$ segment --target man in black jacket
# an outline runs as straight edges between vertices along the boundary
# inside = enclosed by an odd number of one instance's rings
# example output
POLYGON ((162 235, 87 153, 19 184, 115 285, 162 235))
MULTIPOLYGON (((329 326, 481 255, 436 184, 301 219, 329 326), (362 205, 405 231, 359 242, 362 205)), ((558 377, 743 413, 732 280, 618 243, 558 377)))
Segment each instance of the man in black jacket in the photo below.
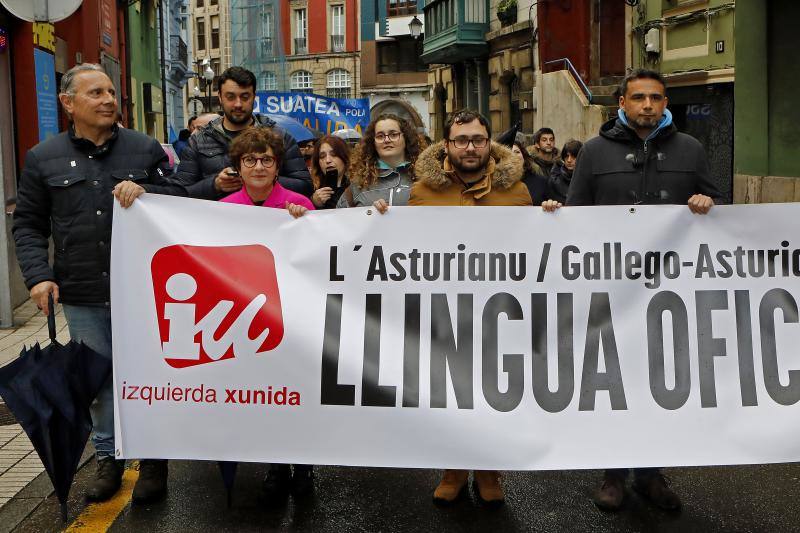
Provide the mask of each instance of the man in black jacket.
POLYGON ((672 115, 668 109, 663 78, 654 71, 636 70, 623 80, 620 90, 618 117, 610 120, 601 127, 599 136, 587 141, 580 153, 570 186, 566 205, 687 204, 694 213, 705 214, 714 204, 713 199, 722 195, 710 179, 707 158, 702 145, 691 136, 678 132, 672 121, 672 115))
MULTIPOLYGON (((82 341, 101 355, 111 358, 110 279, 110 246, 112 227, 113 196, 126 189, 185 195, 182 187, 166 182, 164 177, 168 170, 168 158, 159 142, 140 133, 117 126, 117 102, 113 83, 98 64, 81 64, 69 70, 62 78, 59 99, 70 120, 69 130, 38 144, 27 153, 21 178, 14 218, 13 232, 19 264, 31 297, 44 312, 48 313, 48 294, 62 303, 71 338, 82 341), (51 234, 54 245, 54 266, 49 265, 48 247, 51 234)), ((110 377, 92 407, 93 433, 92 438, 97 454, 97 476, 86 492, 89 500, 107 500, 119 489, 125 462, 115 460, 112 381, 110 377)), ((141 500, 164 494, 166 486, 166 466, 154 461, 142 461, 136 495, 141 500), (145 490, 154 478, 156 482, 156 492, 145 490)))
MULTIPOLYGON (((694 214, 707 214, 721 194, 709 177, 706 154, 701 144, 690 136, 677 131, 667 106, 664 80, 656 71, 638 70, 628 75, 621 84, 618 116, 601 126, 600 135, 588 141, 580 152, 566 199, 566 206, 649 204, 686 204, 694 214)), ((659 468, 639 468, 634 470, 634 490, 664 510, 679 510, 681 501, 667 484, 659 468)), ((627 469, 606 469, 603 483, 594 496, 595 504, 602 510, 617 511, 623 502, 627 469)), ((553 200, 543 203, 544 210, 551 210, 561 205, 553 200)))
POLYGON ((253 113, 256 85, 256 79, 253 73, 241 67, 231 67, 223 72, 219 79, 218 97, 225 115, 214 120, 192 135, 182 153, 175 181, 184 186, 191 197, 212 200, 217 200, 240 189, 242 185, 241 179, 230 165, 228 151, 230 143, 243 130, 250 127, 271 127, 283 136, 285 153, 279 173, 279 181, 282 186, 309 197, 314 192, 310 176, 295 140, 289 133, 282 130, 267 116, 253 113))

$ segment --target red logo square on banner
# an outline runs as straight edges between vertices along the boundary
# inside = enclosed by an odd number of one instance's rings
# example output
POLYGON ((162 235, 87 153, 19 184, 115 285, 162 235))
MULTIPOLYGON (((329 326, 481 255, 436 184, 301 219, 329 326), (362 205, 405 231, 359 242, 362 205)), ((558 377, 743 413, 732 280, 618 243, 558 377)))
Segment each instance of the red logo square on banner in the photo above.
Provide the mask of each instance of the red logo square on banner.
POLYGON ((267 247, 259 245, 217 247, 174 245, 160 249, 153 255, 151 269, 157 316, 163 355, 169 366, 181 368, 265 352, 276 348, 283 338, 284 328, 274 257, 267 247))

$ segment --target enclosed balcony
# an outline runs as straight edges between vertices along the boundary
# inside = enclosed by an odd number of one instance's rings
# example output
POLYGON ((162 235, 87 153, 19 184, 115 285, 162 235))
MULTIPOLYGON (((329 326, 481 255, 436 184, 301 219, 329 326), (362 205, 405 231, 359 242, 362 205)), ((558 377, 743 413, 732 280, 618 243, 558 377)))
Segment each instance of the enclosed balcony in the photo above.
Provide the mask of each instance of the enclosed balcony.
POLYGON ((189 70, 188 65, 188 52, 187 45, 179 35, 172 35, 170 38, 170 57, 172 69, 181 77, 189 70))
POLYGON ((484 37, 489 27, 489 4, 487 0, 429 0, 424 8, 425 20, 425 36, 421 60, 426 64, 437 63, 451 64, 484 56, 488 53, 488 46, 484 37))

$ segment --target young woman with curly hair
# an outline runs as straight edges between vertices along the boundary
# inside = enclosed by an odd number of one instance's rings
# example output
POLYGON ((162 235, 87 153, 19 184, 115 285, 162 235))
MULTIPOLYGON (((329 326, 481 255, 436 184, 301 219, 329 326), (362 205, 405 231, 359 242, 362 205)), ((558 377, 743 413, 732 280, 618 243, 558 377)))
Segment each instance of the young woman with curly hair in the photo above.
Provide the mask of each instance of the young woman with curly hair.
POLYGON ((375 201, 382 199, 390 205, 407 205, 411 185, 414 180, 414 165, 424 145, 414 127, 406 119, 394 114, 382 114, 372 120, 366 129, 360 143, 351 155, 350 186, 340 198, 337 207, 371 206, 375 201))

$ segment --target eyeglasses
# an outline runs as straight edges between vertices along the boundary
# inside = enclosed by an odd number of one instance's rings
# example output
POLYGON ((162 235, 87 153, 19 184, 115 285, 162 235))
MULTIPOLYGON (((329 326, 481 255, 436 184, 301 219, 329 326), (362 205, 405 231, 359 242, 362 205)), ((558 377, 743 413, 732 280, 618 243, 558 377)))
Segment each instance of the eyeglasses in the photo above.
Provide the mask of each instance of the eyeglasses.
POLYGON ((449 139, 448 141, 454 144, 456 148, 463 149, 467 148, 470 143, 476 148, 482 148, 486 146, 488 142, 488 137, 480 136, 472 137, 472 138, 464 136, 459 136, 453 139, 449 139))
POLYGON ((387 140, 392 141, 396 141, 401 137, 402 133, 398 131, 391 131, 385 134, 382 132, 375 134, 375 140, 378 142, 386 142, 387 140))
POLYGON ((242 165, 248 168, 254 168, 259 161, 261 162, 264 168, 272 168, 275 164, 275 158, 271 156, 256 157, 254 156, 247 155, 243 157, 242 156, 241 161, 242 165))

